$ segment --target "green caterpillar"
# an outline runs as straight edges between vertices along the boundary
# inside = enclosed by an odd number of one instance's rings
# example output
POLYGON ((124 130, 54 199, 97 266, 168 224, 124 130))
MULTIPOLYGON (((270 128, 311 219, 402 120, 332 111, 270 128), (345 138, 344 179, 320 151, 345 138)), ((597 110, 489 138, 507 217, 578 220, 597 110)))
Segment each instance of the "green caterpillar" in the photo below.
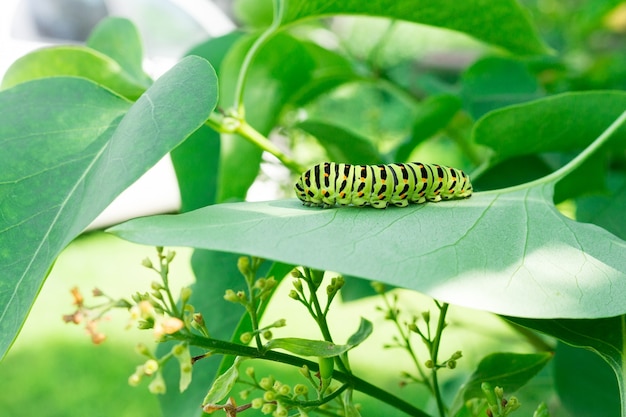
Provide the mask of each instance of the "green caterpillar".
POLYGON ((425 164, 417 162, 380 165, 353 165, 340 163, 326 162, 314 166, 302 174, 294 187, 297 197, 307 206, 333 207, 337 203, 341 206, 353 205, 361 207, 369 204, 375 208, 384 209, 390 204, 405 208, 410 203, 423 203, 427 201, 438 201, 471 197, 472 187, 469 177, 462 170, 434 164, 425 164))

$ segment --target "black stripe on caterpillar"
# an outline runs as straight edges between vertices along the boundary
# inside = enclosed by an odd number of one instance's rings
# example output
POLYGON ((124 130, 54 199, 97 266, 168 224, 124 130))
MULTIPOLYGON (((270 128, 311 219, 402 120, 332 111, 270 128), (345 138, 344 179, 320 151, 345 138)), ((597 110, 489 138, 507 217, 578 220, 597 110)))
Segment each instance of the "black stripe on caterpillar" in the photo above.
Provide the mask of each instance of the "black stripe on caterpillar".
POLYGON ((390 204, 405 208, 410 203, 423 203, 429 201, 435 202, 443 200, 467 198, 472 195, 472 187, 469 177, 460 169, 433 164, 428 164, 416 162, 381 165, 353 165, 340 163, 326 162, 314 166, 302 174, 294 187, 297 197, 307 206, 333 207, 336 203, 341 206, 353 205, 361 207, 367 205, 377 208, 385 208, 390 204))

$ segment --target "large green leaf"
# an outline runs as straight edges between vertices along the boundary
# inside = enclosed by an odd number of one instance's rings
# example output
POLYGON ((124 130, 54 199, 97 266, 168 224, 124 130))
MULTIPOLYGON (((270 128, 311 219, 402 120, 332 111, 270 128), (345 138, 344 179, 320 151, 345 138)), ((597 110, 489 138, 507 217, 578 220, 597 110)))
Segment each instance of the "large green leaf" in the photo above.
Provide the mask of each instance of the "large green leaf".
POLYGON ((120 18, 109 18, 102 21, 94 30, 87 41, 87 47, 79 46, 60 46, 40 49, 30 53, 19 59, 11 65, 2 81, 2 88, 5 89, 30 80, 55 76, 75 76, 87 78, 112 90, 132 100, 137 99, 152 83, 151 78, 142 69, 143 51, 139 34, 135 26, 129 20, 120 18))
POLYGON ((520 61, 509 58, 490 56, 479 60, 473 64, 463 73, 461 81, 462 88, 461 92, 466 110, 477 120, 488 112, 499 108, 540 98, 545 95, 540 86, 536 76, 531 73, 527 65, 520 61))
POLYGON ((184 60, 162 77, 134 104, 85 79, 57 77, 24 83, 0 93, 0 189, 0 271, 0 355, 4 355, 16 335, 56 256, 79 233, 120 193, 203 123, 216 103, 216 78, 211 66, 202 58, 192 57, 184 60))
MULTIPOLYGON (((621 405, 622 413, 626 412, 626 347, 626 315, 586 320, 556 319, 540 320, 521 318, 507 318, 517 324, 537 330, 555 337, 570 345, 586 349, 596 353, 610 365, 614 373, 613 378, 616 378, 621 401, 620 405, 614 399, 604 405, 609 409, 614 409, 621 405)), ((576 389, 580 395, 580 389, 567 383, 566 378, 572 378, 572 371, 564 368, 576 366, 577 384, 586 386, 589 379, 596 379, 596 387, 592 388, 592 392, 596 392, 596 388, 603 388, 603 395, 607 392, 614 394, 615 390, 614 380, 607 376, 605 370, 593 366, 594 362, 576 351, 562 349, 557 351, 557 359, 561 353, 562 357, 557 360, 557 385, 562 395, 566 396, 568 405, 583 407, 582 403, 574 398, 576 389), (574 364, 577 357, 581 363, 574 364)), ((584 406, 583 410, 599 403, 597 396, 584 406)), ((592 414, 590 410, 586 415, 601 415, 603 414, 592 414)), ((620 302, 608 299, 603 302, 620 302)), ((604 415, 615 415, 608 412, 604 415)))
POLYGON ((104 86, 132 100, 138 98, 147 88, 146 84, 135 79, 134 75, 128 74, 120 64, 113 59, 93 49, 81 46, 60 46, 44 48, 34 51, 15 61, 7 71, 2 83, 2 90, 30 80, 56 76, 74 76, 86 78, 104 86))
POLYGON ((151 78, 143 71, 143 49, 140 36, 138 30, 130 20, 122 18, 110 17, 100 22, 94 29, 87 40, 86 45, 91 48, 104 54, 116 61, 120 66, 128 77, 134 79, 137 84, 147 88, 152 82, 151 78))
MULTIPOLYGON (((473 134, 475 141, 493 149, 495 153, 494 161, 506 160, 511 157, 547 152, 577 151, 585 147, 612 123, 626 109, 626 92, 616 91, 587 92, 567 93, 493 111, 477 122, 473 134)), ((623 149, 626 145, 626 126, 622 126, 610 142, 611 146, 623 149)))
POLYGON ((562 404, 573 416, 580 415, 588 417, 620 416, 620 393, 615 374, 609 365, 593 352, 585 349, 576 348, 564 343, 558 343, 553 364, 553 369, 556 391, 562 404))
POLYGON ((501 192, 478 193, 469 200, 456 201, 383 210, 352 208, 326 210, 304 207, 296 200, 219 205, 180 215, 136 219, 115 227, 111 231, 129 240, 147 244, 178 245, 244 252, 270 259, 358 276, 420 291, 441 300, 478 309, 521 317, 596 317, 616 315, 626 311, 626 243, 595 225, 578 223, 561 215, 552 204, 553 185, 545 184, 533 188, 501 192))
POLYGON ((330 1, 322 0, 285 0, 278 2, 282 9, 278 20, 284 25, 315 17, 325 17, 341 14, 355 14, 385 17, 446 28, 462 32, 483 41, 520 54, 537 54, 546 53, 547 49, 540 39, 530 22, 527 14, 515 0, 466 0, 461 2, 454 0, 441 0, 436 2, 425 0, 381 0, 377 1, 343 0, 330 1))

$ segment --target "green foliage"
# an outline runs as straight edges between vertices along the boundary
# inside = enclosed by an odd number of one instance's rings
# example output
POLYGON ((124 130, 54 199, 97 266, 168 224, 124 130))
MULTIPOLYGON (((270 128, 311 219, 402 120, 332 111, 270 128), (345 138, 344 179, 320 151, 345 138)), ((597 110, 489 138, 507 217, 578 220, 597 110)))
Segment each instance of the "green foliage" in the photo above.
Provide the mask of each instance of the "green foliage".
MULTIPOLYGON (((610 365, 615 380, 601 374, 609 399, 564 382, 577 379, 566 372, 571 352, 557 348, 553 384, 566 407, 581 411, 581 403, 592 404, 597 415, 626 414, 624 319, 626 312, 626 242, 623 222, 625 177, 626 94, 609 88, 626 86, 617 48, 595 49, 584 41, 614 9, 583 7, 587 19, 553 32, 549 25, 566 22, 563 10, 554 5, 551 24, 537 8, 533 17, 514 0, 429 1, 415 0, 341 1, 277 0, 272 3, 239 0, 236 13, 249 28, 267 28, 259 33, 234 32, 199 45, 155 83, 142 71, 142 46, 135 26, 125 19, 107 19, 96 28, 85 46, 60 46, 36 51, 16 61, 2 81, 0 107, 0 357, 7 353, 58 254, 121 192, 170 151, 181 190, 183 214, 134 219, 109 230, 126 239, 151 245, 195 247, 193 291, 177 304, 167 284, 167 263, 159 254, 163 286, 133 301, 149 303, 185 325, 169 334, 153 355, 136 374, 154 376, 151 390, 165 393, 161 406, 165 415, 199 415, 203 396, 207 412, 254 413, 252 404, 273 415, 306 414, 323 405, 329 415, 374 415, 356 404, 353 392, 362 392, 410 415, 474 415, 487 409, 494 415, 509 415, 520 405, 509 393, 523 388, 553 355, 533 330, 589 350, 610 365), (256 203, 242 202, 259 173, 264 151, 297 176, 310 162, 390 163, 415 159, 460 167, 471 174, 476 193, 468 200, 391 209, 312 209, 291 198, 256 203), (359 331, 335 344, 329 307, 348 278, 336 277, 327 285, 323 270, 415 290, 439 300, 437 326, 429 324, 430 317, 399 319, 401 306, 387 301, 387 314, 399 331, 398 345, 410 351, 424 385, 438 404, 411 403, 357 376, 348 358, 377 327, 363 317, 359 331), (438 360, 448 307, 463 306, 505 315, 539 351, 530 353, 493 353, 469 371, 466 385, 445 398, 437 371, 456 368, 460 352, 438 360), (234 356, 280 362, 297 367, 317 399, 290 392, 284 383, 267 387, 253 376, 252 386, 268 397, 246 405, 220 404, 243 379, 234 356), (292 297, 306 308, 322 338, 274 337, 270 331, 284 323, 260 324, 268 304, 293 301, 274 298, 275 286, 298 264, 292 297), (455 61, 456 56, 407 56, 382 60, 382 50, 410 50, 416 40, 401 30, 428 31, 418 24, 454 31, 480 42, 463 44, 471 59, 455 61), (349 18, 368 30, 361 59, 353 54, 341 24, 349 18), (430 359, 421 365, 408 338, 412 335, 422 340, 430 359), (593 65, 583 68, 571 56, 583 48, 593 65), (191 356, 205 357, 225 354, 221 363, 208 357, 189 367, 191 356), (273 260, 264 264, 257 258, 240 258, 240 253, 273 260), (201 322, 195 311, 217 320, 201 322), (172 357, 179 367, 162 367, 172 357), (443 404, 456 395, 452 409, 443 404), (280 144, 269 139, 283 134, 280 144)), ((576 357, 591 372, 599 368, 587 356, 576 357)), ((439 45, 447 32, 438 30, 428 44, 439 45)), ((156 315, 141 322, 144 327, 160 326, 156 315)), ((535 415, 549 415, 545 405, 534 404, 535 415)), ((278 185, 291 189, 291 179, 278 185)))

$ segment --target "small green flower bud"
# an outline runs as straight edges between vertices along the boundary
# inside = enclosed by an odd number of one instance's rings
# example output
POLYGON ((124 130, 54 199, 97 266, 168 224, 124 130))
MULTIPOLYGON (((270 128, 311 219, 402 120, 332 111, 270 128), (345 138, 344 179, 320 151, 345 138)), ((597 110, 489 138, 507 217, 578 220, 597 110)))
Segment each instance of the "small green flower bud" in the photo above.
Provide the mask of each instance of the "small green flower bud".
POLYGON ((272 387, 274 383, 274 379, 270 376, 271 377, 266 377, 262 378, 259 382, 259 386, 263 389, 266 390, 270 390, 272 387))
POLYGON ((462 357, 462 353, 461 351, 457 351, 451 355, 450 359, 453 360, 457 360, 461 358, 462 357))
POLYGON ((292 283, 296 291, 301 292, 303 291, 303 286, 301 281, 299 280, 294 280, 292 283))
POLYGON ((521 404, 517 398, 518 397, 511 396, 513 397, 510 397, 506 405, 506 409, 510 412, 515 410, 519 408, 521 405, 521 404))
POLYGON ((135 350, 138 354, 145 356, 151 357, 151 353, 149 349, 145 344, 141 343, 140 343, 136 345, 135 350))
POLYGON ((299 395, 306 395, 308 392, 308 388, 306 385, 302 384, 296 384, 294 387, 294 394, 299 395))
POLYGON ((286 319, 280 319, 276 321, 272 324, 273 327, 278 328, 286 326, 286 319))
POLYGON ((245 372, 246 372, 246 375, 251 378, 254 379, 255 375, 255 369, 252 367, 248 367, 245 372))
POLYGON ((261 409, 261 412, 266 415, 269 414, 273 413, 276 407, 276 405, 268 403, 264 403, 261 409))
POLYGON ((186 343, 182 343, 175 345, 172 349, 172 353, 173 355, 178 357, 183 355, 187 353, 188 347, 186 343))
POLYGON ((485 382, 484 381, 481 385, 481 390, 483 394, 487 400, 488 404, 491 406, 495 405, 497 408, 498 401, 494 392, 494 391, 489 383, 485 382))
POLYGON ((241 290, 236 293, 237 297, 240 302, 245 302, 246 300, 246 293, 243 291, 241 290))
POLYGON ((252 390, 244 390, 239 392, 239 395, 241 399, 246 400, 248 397, 251 391, 252 390))
POLYGON ((254 287, 261 290, 265 288, 267 281, 265 278, 260 278, 256 280, 254 284, 254 287))
POLYGON ((287 417, 288 415, 288 410, 280 401, 277 405, 277 407, 273 414, 273 416, 278 417, 287 417))
POLYGON ((151 284, 151 289, 155 291, 158 291, 164 288, 162 284, 157 281, 152 281, 151 284))
POLYGON ((240 339, 241 343, 246 344, 250 343, 250 340, 251 342, 253 336, 251 332, 245 332, 240 335, 240 339))
POLYGON ((152 269, 153 267, 153 265, 150 259, 146 257, 141 262, 142 266, 146 267, 147 268, 152 269))
POLYGON ((419 333, 419 330, 416 324, 414 323, 410 323, 408 326, 408 330, 412 332, 419 333))
POLYGON ((265 290, 270 290, 274 288, 277 284, 277 282, 275 278, 274 277, 270 277, 266 279, 265 284, 265 290))
POLYGON ((243 276, 247 276, 249 274, 250 270, 250 260, 247 256, 243 256, 238 259, 237 265, 238 269, 243 276))
POLYGON ((333 285, 329 285, 326 287, 326 291, 327 295, 334 295, 337 291, 337 287, 333 285))
POLYGON ((285 396, 289 395, 289 394, 291 390, 290 386, 285 384, 286 385, 282 385, 277 391, 278 391, 278 394, 285 396))
POLYGON ((278 391, 281 387, 283 384, 279 381, 275 381, 272 387, 272 388, 274 391, 278 391))
POLYGON ((128 380, 128 384, 133 387, 138 386, 141 381, 141 374, 135 373, 131 375, 128 380))
POLYGON ((272 334, 271 330, 267 330, 262 333, 263 338, 265 338, 267 340, 271 340, 273 336, 273 332, 272 334))
POLYGON ((271 391, 265 391, 264 395, 263 396, 264 401, 269 402, 275 401, 276 397, 276 396, 275 392, 271 391))
POLYGON ((292 277, 297 278, 299 279, 304 277, 299 269, 295 268, 297 269, 292 270, 291 275, 292 277))
POLYGON ((231 289, 227 289, 229 290, 226 290, 224 297, 225 300, 230 302, 237 303, 239 302, 239 298, 238 298, 236 293, 231 289))
POLYGON ((376 293, 380 294, 384 294, 386 289, 384 284, 380 282, 373 281, 372 283, 371 281, 371 285, 376 293))
POLYGON ((446 363, 447 368, 451 369, 455 369, 457 364, 456 360, 448 360, 446 363))
POLYGON ((192 292, 191 288, 187 287, 183 287, 181 290, 180 294, 180 298, 182 302, 183 303, 187 303, 190 298, 192 294, 192 292))
POLYGON ((167 263, 171 263, 173 260, 176 254, 176 252, 174 251, 168 251, 166 255, 166 259, 167 263))
POLYGON ((259 409, 264 406, 264 402, 262 398, 256 398, 252 400, 251 405, 253 409, 259 409))
POLYGON ((296 290, 290 290, 289 294, 287 295, 291 298, 297 300, 299 299, 299 295, 296 290))
POLYGON ((504 394, 504 391, 502 387, 496 386, 493 390, 497 398, 503 398, 504 394))
POLYGON ((426 366, 424 367, 431 369, 435 367, 435 365, 433 361, 429 359, 429 360, 426 361, 424 365, 426 366))
POLYGON ((148 359, 144 364, 143 367, 143 371, 145 375, 149 376, 155 373, 159 368, 159 364, 156 360, 152 359, 148 359))
POLYGON ((163 300, 163 295, 158 291, 153 291, 155 292, 151 293, 152 297, 158 300, 163 300))
POLYGON ((162 246, 156 246, 156 250, 158 254, 162 254, 164 247, 162 246))
POLYGON ((153 394, 164 394, 166 391, 166 387, 165 382, 160 372, 158 372, 148 387, 149 391, 153 394))
POLYGON ((425 311, 421 313, 423 320, 427 323, 431 322, 430 321, 430 311, 425 311))

